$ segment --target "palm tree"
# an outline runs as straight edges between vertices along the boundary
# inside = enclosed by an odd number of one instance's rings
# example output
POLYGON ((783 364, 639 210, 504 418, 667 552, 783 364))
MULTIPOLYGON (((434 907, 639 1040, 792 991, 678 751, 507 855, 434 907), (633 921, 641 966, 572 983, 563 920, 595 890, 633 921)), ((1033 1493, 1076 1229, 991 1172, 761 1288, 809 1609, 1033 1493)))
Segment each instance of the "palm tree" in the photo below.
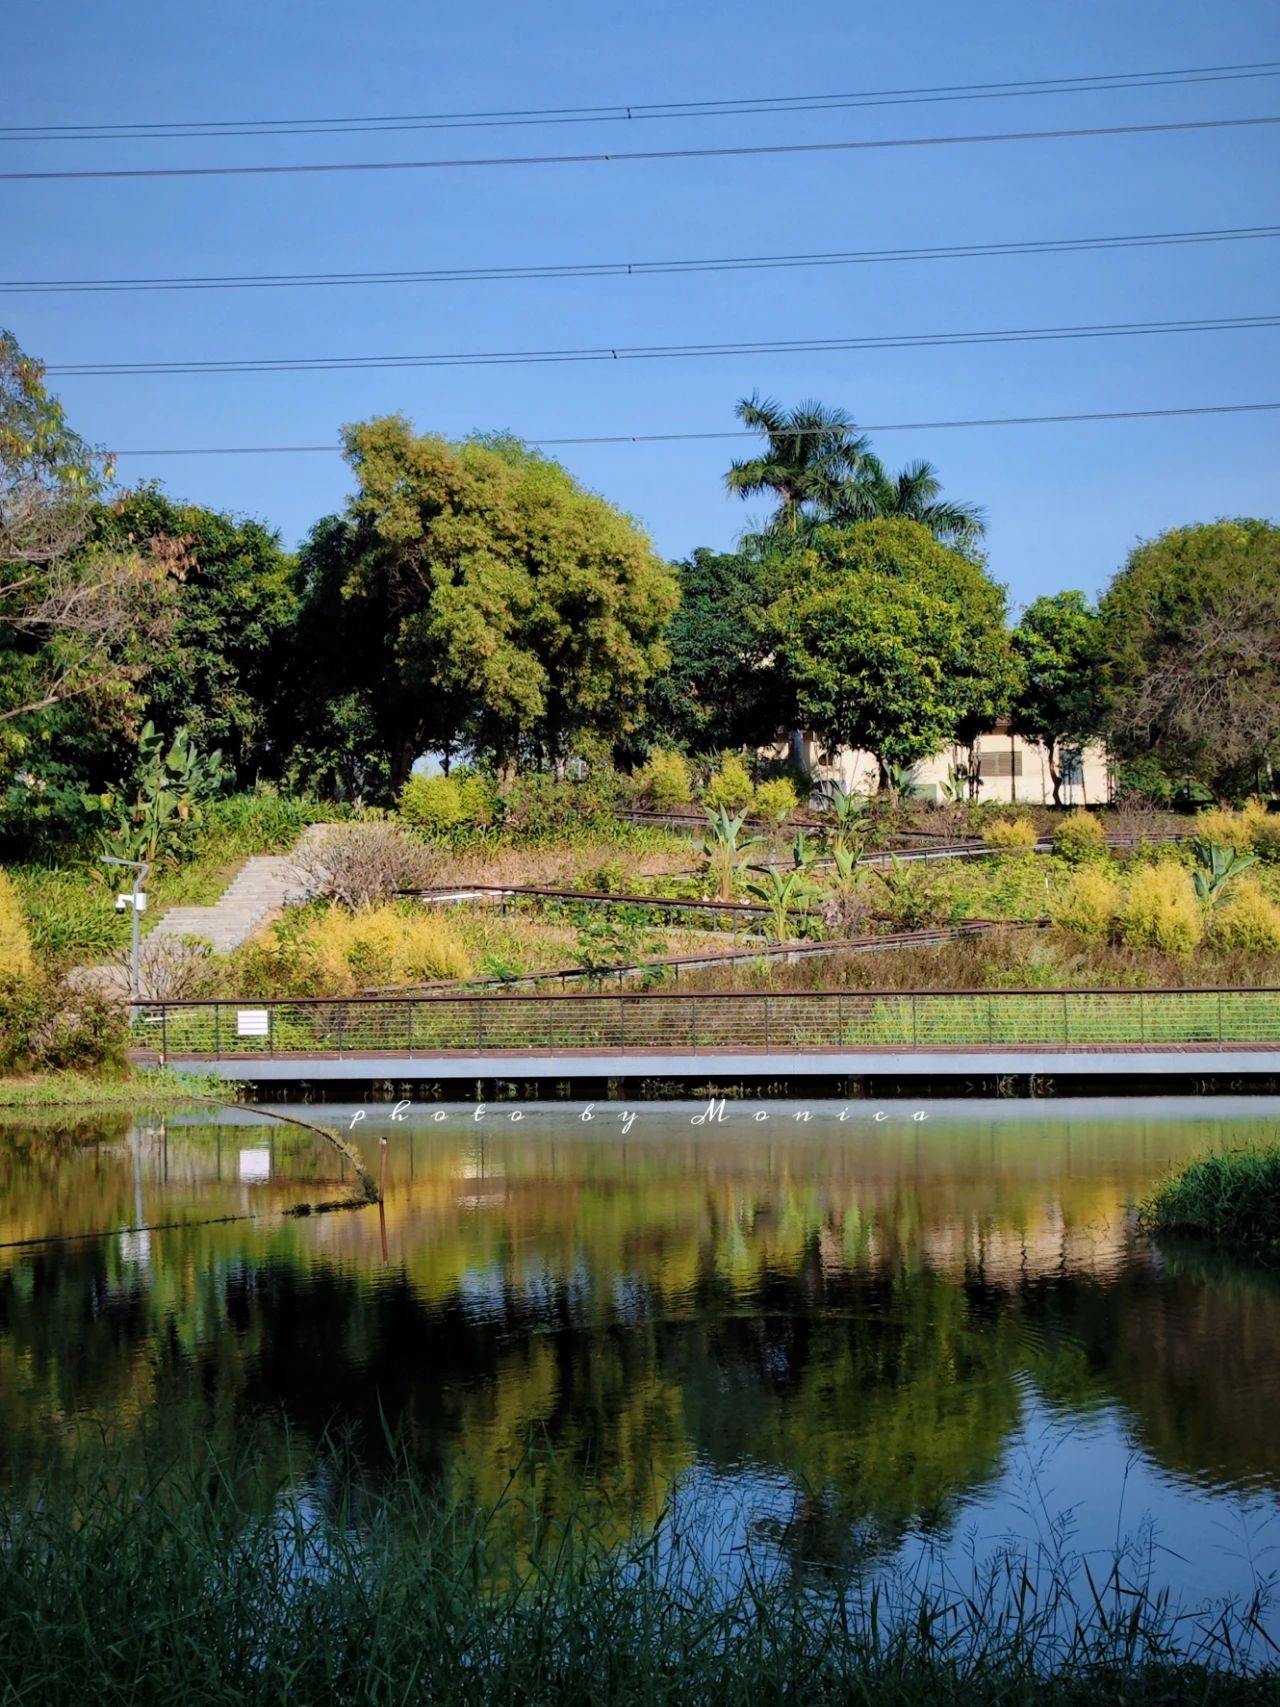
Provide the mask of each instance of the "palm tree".
POLYGON ((921 523, 942 543, 963 549, 974 545, 985 531, 985 516, 980 506, 940 498, 941 484, 934 466, 926 461, 913 462, 894 476, 889 474, 873 454, 866 457, 861 475, 839 489, 824 519, 839 523, 898 516, 921 523))
POLYGON ((846 413, 809 400, 787 410, 774 400, 754 395, 737 403, 735 412, 744 424, 765 434, 768 446, 760 456, 735 462, 725 477, 728 490, 744 498, 766 491, 775 494, 780 505, 769 525, 771 530, 795 532, 806 515, 829 515, 843 490, 856 480, 870 456, 869 440, 858 432, 846 413))

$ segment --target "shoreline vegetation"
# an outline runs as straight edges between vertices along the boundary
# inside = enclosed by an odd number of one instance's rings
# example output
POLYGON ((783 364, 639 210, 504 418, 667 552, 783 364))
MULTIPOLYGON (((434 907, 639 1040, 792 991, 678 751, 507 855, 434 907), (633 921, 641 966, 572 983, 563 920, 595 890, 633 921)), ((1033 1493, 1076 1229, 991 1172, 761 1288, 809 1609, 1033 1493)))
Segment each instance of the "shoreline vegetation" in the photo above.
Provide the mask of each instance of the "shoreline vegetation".
POLYGON ((1267 1146, 1211 1153, 1200 1157, 1160 1184, 1140 1209, 1141 1226, 1150 1234, 1210 1242, 1270 1263, 1280 1261, 1280 1143, 1267 1146))
POLYGON ((1105 1699, 1140 1704, 1272 1702, 1278 1678, 1260 1630, 1261 1590, 1251 1604, 1199 1613, 1171 1604, 1146 1581, 1142 1559, 1123 1550, 1086 1573, 1081 1559, 1052 1543, 972 1568, 972 1581, 911 1579, 871 1564, 818 1564, 780 1546, 754 1544, 714 1563, 682 1537, 669 1504, 647 1519, 601 1491, 565 1514, 536 1497, 536 1466, 517 1464, 495 1506, 441 1492, 391 1440, 374 1475, 347 1450, 322 1451, 311 1475, 297 1475, 263 1442, 226 1454, 198 1444, 154 1464, 145 1450, 126 1465, 81 1451, 0 1507, 0 1703, 170 1703, 177 1707, 298 1702, 589 1707, 781 1707, 781 1703, 1082 1707, 1105 1699))
POLYGON ((74 1108, 120 1106, 143 1110, 154 1107, 175 1108, 195 1105, 215 1094, 219 1100, 231 1103, 237 1101, 237 1087, 211 1075, 196 1075, 159 1068, 127 1071, 58 1070, 0 1076, 0 1109, 74 1108))

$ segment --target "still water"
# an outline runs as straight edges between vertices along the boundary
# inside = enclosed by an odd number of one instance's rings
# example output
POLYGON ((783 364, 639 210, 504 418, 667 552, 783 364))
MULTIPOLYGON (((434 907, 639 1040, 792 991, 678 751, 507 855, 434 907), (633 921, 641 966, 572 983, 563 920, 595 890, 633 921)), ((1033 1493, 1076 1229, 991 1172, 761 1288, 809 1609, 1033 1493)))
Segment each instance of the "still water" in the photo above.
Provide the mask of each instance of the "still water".
MULTIPOLYGON (((542 1502, 566 1506, 602 1487, 644 1521, 676 1521, 724 1559, 763 1545, 792 1569, 959 1570, 1007 1545, 1107 1561, 1124 1546, 1183 1602, 1249 1596, 1280 1568, 1280 1282, 1201 1252, 1156 1249, 1138 1233, 1133 1207, 1168 1168, 1208 1148, 1270 1139, 1280 1104, 1259 1100, 956 1103, 861 1105, 728 1104, 721 1120, 692 1105, 561 1105, 473 1108, 370 1106, 352 1135, 375 1167, 386 1136, 386 1206, 296 1219, 287 1206, 344 1194, 345 1164, 321 1138, 247 1113, 20 1121, 0 1127, 0 1480, 17 1481, 52 1450, 168 1417, 211 1437, 277 1428, 304 1455, 328 1432, 353 1430, 375 1458, 394 1428, 424 1468, 454 1490, 496 1500, 512 1475, 536 1477, 542 1502)), ((298 1111, 346 1130, 353 1108, 298 1111)))

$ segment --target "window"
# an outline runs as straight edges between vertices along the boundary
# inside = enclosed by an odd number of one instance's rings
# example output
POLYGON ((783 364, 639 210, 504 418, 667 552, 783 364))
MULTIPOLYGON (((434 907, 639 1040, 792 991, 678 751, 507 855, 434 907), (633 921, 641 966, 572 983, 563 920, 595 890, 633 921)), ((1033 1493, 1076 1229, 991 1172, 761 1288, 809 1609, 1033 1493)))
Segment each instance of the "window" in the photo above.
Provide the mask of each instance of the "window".
POLYGON ((1020 777, 1023 773, 1023 752, 1019 749, 1010 750, 1006 747, 979 751, 978 762, 981 778, 987 780, 1001 778, 1020 777))

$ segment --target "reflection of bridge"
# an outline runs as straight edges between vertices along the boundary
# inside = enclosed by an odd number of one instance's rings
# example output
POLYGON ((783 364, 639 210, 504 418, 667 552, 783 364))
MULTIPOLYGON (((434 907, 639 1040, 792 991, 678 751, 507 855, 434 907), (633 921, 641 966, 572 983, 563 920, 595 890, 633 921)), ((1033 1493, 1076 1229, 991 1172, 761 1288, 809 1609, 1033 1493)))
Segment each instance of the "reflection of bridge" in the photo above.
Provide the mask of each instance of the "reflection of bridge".
POLYGON ((190 1000, 148 1003, 136 1011, 133 1058, 249 1082, 344 1081, 536 1082, 657 1080, 665 1083, 867 1081, 1041 1080, 1097 1078, 1280 1081, 1280 990, 1199 989, 1142 991, 869 992, 865 991, 576 994, 441 994, 276 1001, 190 1000))

